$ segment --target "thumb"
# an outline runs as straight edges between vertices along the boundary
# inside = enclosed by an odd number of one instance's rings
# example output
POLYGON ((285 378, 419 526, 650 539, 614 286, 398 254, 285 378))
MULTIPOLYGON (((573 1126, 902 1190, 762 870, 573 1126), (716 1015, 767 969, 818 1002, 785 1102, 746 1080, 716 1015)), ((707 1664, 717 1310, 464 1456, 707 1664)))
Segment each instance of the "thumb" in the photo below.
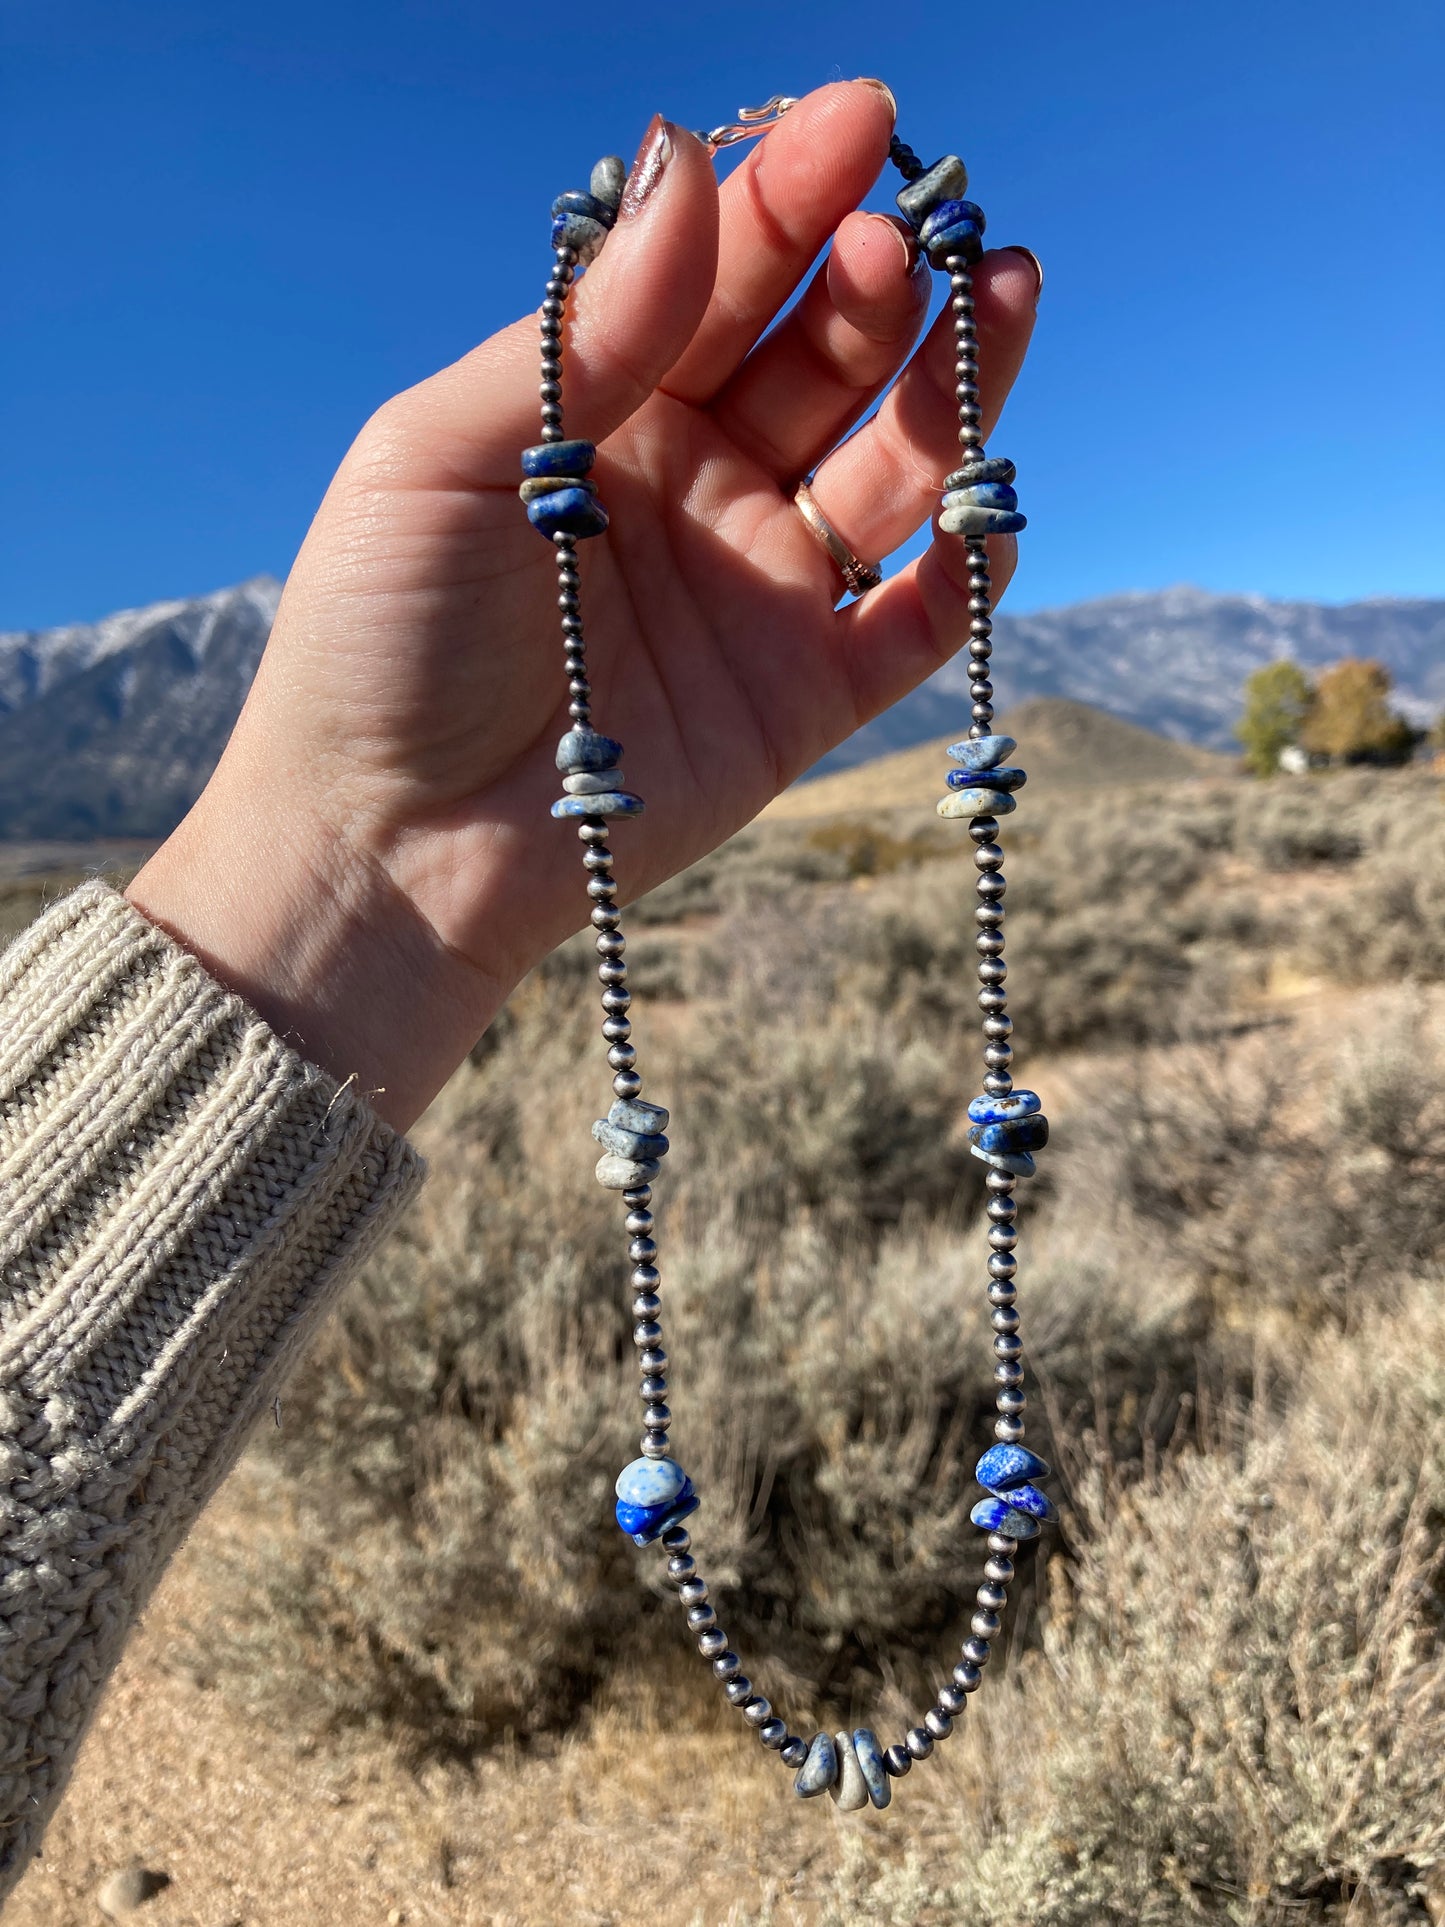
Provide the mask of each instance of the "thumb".
MULTIPOLYGON (((718 187, 711 161, 698 138, 656 115, 647 132, 626 185, 617 222, 595 262, 580 278, 568 299, 562 356, 566 434, 600 442, 641 406, 690 342, 711 298, 717 266, 718 187)), ((443 453, 450 483, 514 487, 518 449, 540 439, 537 386, 539 336, 536 318, 530 316, 495 335, 457 362, 386 406, 394 426, 403 423, 416 455, 419 441, 443 453)))

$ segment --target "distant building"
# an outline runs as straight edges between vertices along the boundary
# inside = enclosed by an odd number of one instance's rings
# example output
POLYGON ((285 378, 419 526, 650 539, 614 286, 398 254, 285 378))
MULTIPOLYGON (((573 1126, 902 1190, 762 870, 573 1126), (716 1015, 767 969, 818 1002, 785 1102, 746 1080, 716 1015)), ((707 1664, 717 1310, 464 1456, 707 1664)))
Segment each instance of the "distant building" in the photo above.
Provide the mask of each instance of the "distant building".
POLYGON ((1279 751, 1277 768, 1283 773, 1295 775, 1308 773, 1312 766, 1312 760, 1308 751, 1298 744, 1289 744, 1279 751))

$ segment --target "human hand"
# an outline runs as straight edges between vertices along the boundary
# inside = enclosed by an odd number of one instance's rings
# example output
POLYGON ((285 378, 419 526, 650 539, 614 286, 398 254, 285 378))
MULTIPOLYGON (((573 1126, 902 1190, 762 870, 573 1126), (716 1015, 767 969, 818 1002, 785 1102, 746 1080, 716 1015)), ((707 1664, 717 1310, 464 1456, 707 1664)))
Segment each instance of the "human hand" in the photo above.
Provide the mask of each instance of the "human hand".
MULTIPOLYGON (((612 520, 606 537, 579 545, 595 726, 624 743, 624 774, 649 808, 614 836, 623 901, 642 893, 725 839, 812 762, 948 659, 968 636, 965 547, 947 536, 887 584, 840 611, 838 572, 791 499, 806 471, 826 517, 857 556, 885 555, 928 518, 958 450, 948 310, 864 429, 834 447, 910 356, 927 306, 930 276, 896 221, 854 211, 885 161, 894 112, 886 90, 867 82, 830 85, 807 97, 761 140, 720 191, 704 146, 660 120, 648 131, 613 235, 570 299, 564 358, 567 431, 600 444, 594 476, 612 520), (832 252, 795 308, 762 339, 830 235, 832 252)), ((586 919, 575 833, 547 816, 559 788, 554 746, 568 725, 553 550, 529 525, 517 497, 519 450, 538 440, 537 321, 529 316, 379 410, 341 464, 292 571, 255 685, 214 778, 186 820, 131 884, 129 895, 320 1065, 359 1080, 389 1122, 409 1127, 528 969, 586 919)), ((989 252, 974 272, 986 430, 1011 386, 1031 332, 1038 274, 1026 255, 989 252)), ((993 539, 994 583, 1012 573, 1013 538, 993 539)), ((539 232, 538 294, 551 258, 539 232)))

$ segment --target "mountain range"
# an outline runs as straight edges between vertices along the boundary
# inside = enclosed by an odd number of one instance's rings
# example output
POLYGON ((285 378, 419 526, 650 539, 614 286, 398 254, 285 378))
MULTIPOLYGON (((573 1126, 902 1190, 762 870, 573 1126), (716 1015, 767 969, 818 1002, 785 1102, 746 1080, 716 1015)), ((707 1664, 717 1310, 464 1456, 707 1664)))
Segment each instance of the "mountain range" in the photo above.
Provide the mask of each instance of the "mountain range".
MULTIPOLYGON (((218 758, 255 672, 279 600, 280 583, 260 576, 236 587, 48 631, 0 633, 0 838, 163 837, 192 803, 218 758)), ((1113 596, 1055 610, 996 619, 995 683, 1001 705, 1043 696, 1072 698, 1186 744, 1229 749, 1245 676, 1263 663, 1286 655, 1314 670, 1347 655, 1375 657, 1393 672, 1399 706, 1416 722, 1445 709, 1445 600, 1383 598, 1343 605, 1275 601, 1182 588, 1113 596)), ((956 658, 905 699, 833 751, 810 775, 824 775, 962 729, 968 706, 964 661, 956 658)))

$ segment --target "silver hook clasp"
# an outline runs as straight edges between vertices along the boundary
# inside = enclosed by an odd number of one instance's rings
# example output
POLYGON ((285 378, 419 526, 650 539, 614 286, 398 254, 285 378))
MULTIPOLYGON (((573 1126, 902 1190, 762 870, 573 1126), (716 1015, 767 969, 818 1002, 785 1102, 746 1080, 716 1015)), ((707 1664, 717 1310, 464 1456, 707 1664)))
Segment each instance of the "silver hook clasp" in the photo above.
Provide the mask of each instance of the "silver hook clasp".
POLYGON ((736 121, 708 131, 699 131, 697 136, 714 156, 721 147, 729 146, 766 132, 798 101, 796 97, 777 95, 758 108, 740 108, 736 121))

